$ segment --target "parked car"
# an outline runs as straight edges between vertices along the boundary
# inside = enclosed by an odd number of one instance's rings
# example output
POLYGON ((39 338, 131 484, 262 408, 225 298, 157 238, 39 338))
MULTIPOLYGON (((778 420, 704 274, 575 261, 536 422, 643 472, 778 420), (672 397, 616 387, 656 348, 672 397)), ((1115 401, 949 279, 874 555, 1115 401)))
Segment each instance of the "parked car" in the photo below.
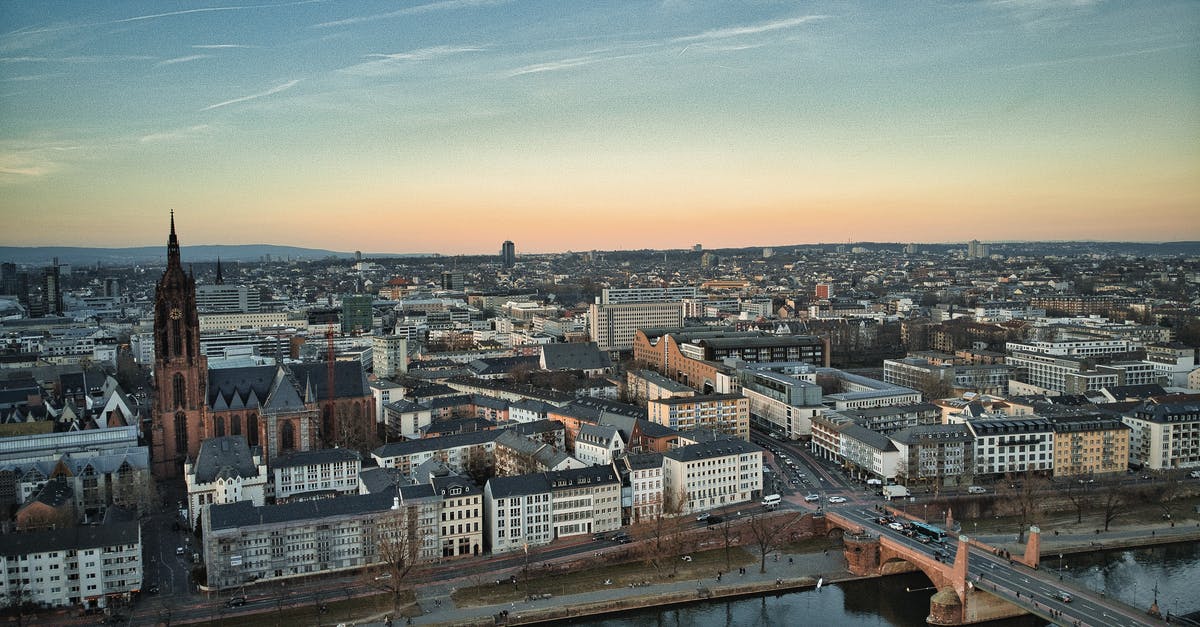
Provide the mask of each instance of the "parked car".
POLYGON ((186 549, 182 546, 178 546, 175 551, 176 556, 177 555, 185 555, 186 553, 186 549))
POLYGON ((700 514, 696 517, 697 522, 698 521, 703 521, 707 520, 710 516, 709 512, 704 512, 700 514))

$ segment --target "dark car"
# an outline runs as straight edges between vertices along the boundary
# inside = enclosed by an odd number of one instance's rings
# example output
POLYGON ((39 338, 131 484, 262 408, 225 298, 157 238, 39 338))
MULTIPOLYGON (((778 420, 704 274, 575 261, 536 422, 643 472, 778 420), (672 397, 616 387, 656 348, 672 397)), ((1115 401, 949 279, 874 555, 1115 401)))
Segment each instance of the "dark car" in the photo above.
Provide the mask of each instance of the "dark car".
POLYGON ((240 596, 231 598, 226 601, 226 607, 238 607, 246 605, 246 598, 243 596, 240 596))
POLYGON ((706 524, 711 526, 719 523, 723 520, 721 517, 714 515, 710 515, 706 520, 706 524))
POLYGON ((160 590, 160 588, 158 584, 152 584, 147 588, 147 592, 151 594, 157 594, 160 590))

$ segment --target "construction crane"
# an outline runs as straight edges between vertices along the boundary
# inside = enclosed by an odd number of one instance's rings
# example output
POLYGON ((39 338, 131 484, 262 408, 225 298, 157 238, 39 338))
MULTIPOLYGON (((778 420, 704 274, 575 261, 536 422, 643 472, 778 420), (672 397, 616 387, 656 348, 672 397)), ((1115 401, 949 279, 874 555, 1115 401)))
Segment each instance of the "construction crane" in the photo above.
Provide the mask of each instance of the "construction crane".
POLYGON ((335 413, 334 400, 335 372, 335 357, 336 357, 333 326, 329 326, 326 332, 327 348, 327 382, 325 410, 328 416, 327 420, 323 421, 326 442, 333 442, 334 420, 335 413))

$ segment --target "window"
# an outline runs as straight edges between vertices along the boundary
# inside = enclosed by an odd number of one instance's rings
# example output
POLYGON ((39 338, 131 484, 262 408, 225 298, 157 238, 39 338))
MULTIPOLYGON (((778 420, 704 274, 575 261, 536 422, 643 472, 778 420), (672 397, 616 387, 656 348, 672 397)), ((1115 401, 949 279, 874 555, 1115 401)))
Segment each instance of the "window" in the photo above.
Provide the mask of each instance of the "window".
POLYGON ((173 377, 173 408, 186 408, 187 403, 186 392, 186 381, 183 373, 176 373, 173 377))

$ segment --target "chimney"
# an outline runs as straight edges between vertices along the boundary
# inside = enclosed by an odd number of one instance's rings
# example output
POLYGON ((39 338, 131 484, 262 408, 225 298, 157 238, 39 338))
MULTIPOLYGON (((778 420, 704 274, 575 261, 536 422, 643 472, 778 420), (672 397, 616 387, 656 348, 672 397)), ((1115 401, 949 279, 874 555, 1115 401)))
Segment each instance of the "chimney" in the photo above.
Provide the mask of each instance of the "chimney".
POLYGON ((399 495, 395 496, 393 500, 393 504, 391 508, 391 510, 399 510, 400 508, 400 500, 399 495))

